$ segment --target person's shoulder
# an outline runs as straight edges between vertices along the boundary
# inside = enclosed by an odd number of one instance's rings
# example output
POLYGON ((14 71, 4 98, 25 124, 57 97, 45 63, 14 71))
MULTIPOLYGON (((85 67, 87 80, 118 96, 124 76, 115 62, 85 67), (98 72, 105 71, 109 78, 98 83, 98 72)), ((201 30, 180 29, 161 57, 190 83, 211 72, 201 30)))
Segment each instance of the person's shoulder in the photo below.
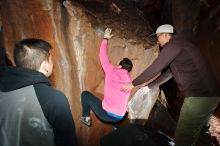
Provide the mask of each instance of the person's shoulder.
POLYGON ((193 42, 193 38, 185 34, 179 34, 177 35, 173 35, 171 41, 172 42, 176 43, 177 42, 183 42, 192 43, 193 42))
POLYGON ((48 85, 44 84, 35 84, 34 86, 36 93, 39 98, 46 97, 45 100, 47 99, 48 100, 53 100, 58 101, 58 102, 62 100, 66 100, 67 97, 66 97, 64 93, 48 85))
POLYGON ((166 44, 165 45, 163 48, 175 49, 178 48, 187 42, 188 42, 187 38, 186 40, 184 36, 178 35, 173 35, 170 41, 166 44))
POLYGON ((39 89, 40 90, 44 90, 49 92, 47 93, 51 93, 64 94, 62 92, 49 85, 45 84, 41 83, 43 84, 40 83, 38 84, 34 84, 34 87, 39 89))
POLYGON ((116 79, 118 81, 127 82, 131 82, 132 80, 131 76, 130 75, 127 70, 115 67, 112 73, 111 77, 112 79, 116 79))

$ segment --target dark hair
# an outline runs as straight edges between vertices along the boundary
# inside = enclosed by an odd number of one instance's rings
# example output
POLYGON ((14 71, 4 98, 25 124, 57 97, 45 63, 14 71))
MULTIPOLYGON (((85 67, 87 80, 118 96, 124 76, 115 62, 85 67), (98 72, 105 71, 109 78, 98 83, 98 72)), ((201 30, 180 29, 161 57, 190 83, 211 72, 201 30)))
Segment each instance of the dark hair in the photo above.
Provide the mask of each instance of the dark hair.
POLYGON ((37 70, 40 68, 41 63, 45 60, 49 60, 49 55, 50 57, 49 51, 51 47, 51 45, 47 42, 43 40, 39 39, 35 39, 31 38, 32 39, 25 39, 15 44, 14 51, 14 59, 16 66, 30 69, 37 70))
POLYGON ((122 69, 124 69, 128 71, 129 73, 132 69, 133 65, 130 59, 126 58, 122 58, 124 59, 120 61, 119 65, 123 66, 122 67, 122 69))

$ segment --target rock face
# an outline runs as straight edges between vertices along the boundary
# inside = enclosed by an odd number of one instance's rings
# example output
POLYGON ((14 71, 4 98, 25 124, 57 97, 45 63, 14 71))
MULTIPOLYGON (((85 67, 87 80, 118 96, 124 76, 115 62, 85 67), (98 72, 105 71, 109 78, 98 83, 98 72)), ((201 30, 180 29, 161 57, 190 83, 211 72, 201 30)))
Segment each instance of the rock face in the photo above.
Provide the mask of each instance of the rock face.
MULTIPOLYGON (((87 146, 90 145, 99 145, 99 141, 100 137, 112 130, 111 126, 101 123, 93 114, 93 125, 90 129, 80 124, 79 119, 81 112, 80 93, 84 90, 88 90, 102 98, 103 80, 104 75, 99 62, 98 53, 100 44, 103 36, 104 28, 113 26, 113 31, 114 37, 109 42, 109 57, 111 62, 116 65, 118 61, 124 57, 131 58, 134 64, 134 68, 130 75, 135 78, 154 59, 152 56, 156 55, 158 51, 158 47, 153 47, 153 49, 146 49, 151 47, 147 42, 146 38, 138 38, 132 37, 132 32, 144 34, 148 34, 152 32, 149 26, 146 26, 141 33, 141 26, 139 22, 135 22, 136 30, 130 29, 130 35, 118 30, 112 25, 104 25, 103 20, 98 20, 102 25, 96 25, 92 21, 91 17, 97 17, 93 20, 97 19, 98 15, 92 13, 87 9, 76 3, 65 3, 65 5, 61 5, 61 3, 50 0, 37 0, 33 1, 21 0, 14 0, 10 1, 2 0, 1 5, 1 13, 4 37, 4 44, 8 57, 12 60, 13 47, 16 41, 26 38, 39 38, 50 42, 53 47, 52 52, 54 64, 54 70, 53 74, 50 78, 54 87, 64 92, 69 101, 77 130, 79 145, 87 146)), ((117 16, 114 11, 108 10, 112 15, 117 16)), ((112 19, 111 24, 120 24, 113 21, 112 19)), ((134 27, 132 27, 128 25, 126 29, 134 27)), ((126 25, 126 21, 125 23, 121 25, 126 25)))
MULTIPOLYGON (((74 2, 65 2, 64 5, 58 0, 1 0, 0 4, 1 18, 3 29, 3 37, 7 55, 12 62, 13 45, 18 41, 25 38, 39 38, 50 42, 53 47, 51 52, 53 56, 54 66, 54 70, 53 74, 50 78, 54 87, 64 92, 68 99, 70 104, 76 127, 79 144, 81 146, 97 146, 101 137, 111 131, 112 127, 99 121, 96 116, 92 113, 93 125, 90 129, 80 124, 79 119, 81 115, 81 110, 80 93, 84 90, 89 90, 102 99, 103 95, 104 74, 100 65, 98 55, 100 44, 106 27, 112 28, 114 37, 109 42, 109 46, 108 50, 109 58, 112 64, 116 65, 120 59, 127 57, 132 59, 134 66, 131 76, 135 77, 141 73, 156 57, 158 53, 158 47, 154 45, 155 40, 150 40, 146 37, 154 31, 149 24, 149 18, 145 16, 143 12, 136 7, 122 4, 122 1, 118 0, 117 4, 110 1, 101 0, 81 1, 81 4, 74 2)), ((218 43, 219 29, 220 29, 219 20, 214 23, 208 23, 211 16, 217 16, 219 8, 216 4, 215 14, 210 12, 208 17, 202 22, 201 27, 198 31, 200 37, 207 33, 207 24, 212 28, 212 26, 218 24, 218 29, 212 31, 218 33, 214 33, 215 39, 208 37, 203 38, 197 37, 200 44, 204 49, 211 63, 219 82, 220 82, 219 69, 219 55, 218 43), (202 32, 201 28, 204 28, 202 32)), ((187 31, 194 32, 196 15, 198 15, 198 0, 193 3, 192 8, 188 12, 188 5, 190 1, 186 4, 184 0, 179 1, 173 1, 174 6, 173 15, 174 24, 179 31, 183 32, 187 31), (183 10, 187 13, 182 13, 183 10), (190 19, 187 18, 190 14, 190 19)), ((163 122, 163 126, 168 126, 164 128, 172 131, 166 131, 173 135, 173 122, 163 122)), ((152 6, 151 3, 159 4, 159 0, 143 0, 141 5, 149 4, 148 10, 152 6)), ((209 31, 211 37, 214 34, 209 31)), ((129 3, 129 0, 123 0, 129 3)))

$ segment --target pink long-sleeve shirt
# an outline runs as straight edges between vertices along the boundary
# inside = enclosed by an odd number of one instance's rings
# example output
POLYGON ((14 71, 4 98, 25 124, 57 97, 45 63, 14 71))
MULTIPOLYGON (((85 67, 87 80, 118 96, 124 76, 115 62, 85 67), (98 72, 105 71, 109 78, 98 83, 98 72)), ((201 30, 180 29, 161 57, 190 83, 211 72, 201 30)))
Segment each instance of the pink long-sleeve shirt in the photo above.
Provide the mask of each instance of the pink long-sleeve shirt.
POLYGON ((128 99, 131 91, 125 92, 124 93, 121 89, 122 85, 133 82, 127 70, 116 67, 110 64, 107 54, 107 43, 108 43, 106 39, 103 39, 100 49, 99 55, 101 64, 103 69, 105 73, 104 95, 104 100, 103 98, 102 105, 103 109, 107 111, 108 112, 121 116, 124 116, 126 112, 127 108, 128 99))

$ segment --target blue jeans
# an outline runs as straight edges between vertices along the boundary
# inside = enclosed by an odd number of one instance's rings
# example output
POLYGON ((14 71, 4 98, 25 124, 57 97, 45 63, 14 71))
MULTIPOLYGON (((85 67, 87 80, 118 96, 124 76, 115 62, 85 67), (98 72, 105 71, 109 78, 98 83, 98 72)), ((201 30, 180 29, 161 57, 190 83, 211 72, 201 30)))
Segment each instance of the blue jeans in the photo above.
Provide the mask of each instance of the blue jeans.
POLYGON ((107 114, 107 113, 102 107, 102 101, 91 93, 87 91, 83 91, 81 95, 82 111, 82 115, 83 117, 87 117, 90 116, 90 110, 91 110, 95 113, 97 117, 106 122, 113 122, 113 123, 121 121, 123 119, 118 119, 107 114))

